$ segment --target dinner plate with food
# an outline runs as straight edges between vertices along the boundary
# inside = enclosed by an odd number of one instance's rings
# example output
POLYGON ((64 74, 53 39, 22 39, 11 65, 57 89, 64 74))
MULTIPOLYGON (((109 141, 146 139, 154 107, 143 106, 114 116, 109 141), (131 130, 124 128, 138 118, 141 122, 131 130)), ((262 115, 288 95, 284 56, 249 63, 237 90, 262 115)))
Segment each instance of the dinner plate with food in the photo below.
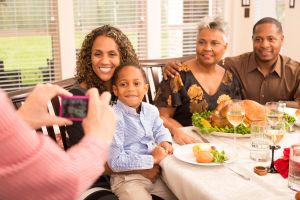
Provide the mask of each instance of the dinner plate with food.
MULTIPOLYGON (((252 100, 242 100, 243 105, 245 112, 244 118, 241 124, 234 129, 230 123, 227 118, 227 114, 228 110, 231 100, 229 96, 226 98, 221 98, 221 101, 218 100, 218 105, 214 111, 207 111, 200 113, 194 113, 192 117, 192 123, 194 127, 196 127, 198 133, 211 134, 216 136, 229 137, 233 137, 235 132, 237 138, 250 137, 251 132, 250 130, 250 126, 252 122, 266 122, 266 114, 264 106, 252 100)), ((290 114, 290 110, 287 111, 284 116, 286 121, 286 127, 289 131, 289 126, 293 125, 292 121, 295 120, 294 116, 290 114)), ((226 96, 228 95, 222 95, 219 97, 226 96)))
POLYGON ((196 143, 194 144, 189 144, 183 145, 175 149, 173 155, 178 159, 184 162, 196 165, 207 166, 213 166, 220 165, 225 162, 225 163, 229 163, 233 161, 234 160, 230 159, 229 150, 224 150, 221 146, 208 143, 196 143))

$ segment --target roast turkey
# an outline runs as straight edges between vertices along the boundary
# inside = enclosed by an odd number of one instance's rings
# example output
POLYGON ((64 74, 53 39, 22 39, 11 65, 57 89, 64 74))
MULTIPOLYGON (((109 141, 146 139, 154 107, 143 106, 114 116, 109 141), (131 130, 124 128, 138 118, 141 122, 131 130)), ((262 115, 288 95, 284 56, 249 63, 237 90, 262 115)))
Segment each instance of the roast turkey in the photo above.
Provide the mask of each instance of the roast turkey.
MULTIPOLYGON (((264 122, 266 119, 265 107, 262 105, 252 100, 242 100, 245 110, 245 116, 244 121, 243 121, 246 126, 250 126, 251 122, 255 122, 253 121, 260 122, 258 121, 264 122)), ((226 117, 228 110, 229 105, 231 101, 232 100, 226 100, 219 103, 216 109, 211 115, 211 124, 220 128, 227 126, 232 126, 229 122, 226 117)))

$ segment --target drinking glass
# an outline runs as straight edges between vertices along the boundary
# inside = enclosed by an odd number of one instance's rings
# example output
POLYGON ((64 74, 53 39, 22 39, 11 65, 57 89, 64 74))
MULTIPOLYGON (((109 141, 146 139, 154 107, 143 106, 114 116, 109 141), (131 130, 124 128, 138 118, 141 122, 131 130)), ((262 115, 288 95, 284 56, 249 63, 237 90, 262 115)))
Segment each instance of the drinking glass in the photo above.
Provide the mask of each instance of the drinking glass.
POLYGON ((251 139, 250 154, 250 158, 253 160, 261 162, 266 162, 269 158, 270 153, 269 148, 270 147, 269 142, 266 136, 267 128, 267 126, 265 122, 257 121, 251 123, 251 139))
POLYGON ((277 171, 274 166, 274 151, 280 148, 279 143, 282 139, 284 135, 285 131, 284 120, 284 110, 285 104, 284 104, 280 102, 267 102, 265 106, 266 108, 266 113, 268 125, 268 129, 266 135, 270 142, 270 148, 272 152, 271 164, 268 170, 269 173, 277 173, 277 171))
POLYGON ((296 145, 292 145, 290 149, 289 166, 288 183, 288 187, 293 190, 298 191, 300 191, 300 144, 294 144, 296 145))
POLYGON ((236 141, 236 127, 240 124, 241 124, 244 118, 245 114, 245 109, 242 100, 234 100, 236 99, 232 100, 228 107, 227 118, 231 125, 233 126, 234 130, 234 146, 235 158, 234 158, 235 160, 237 156, 236 141))

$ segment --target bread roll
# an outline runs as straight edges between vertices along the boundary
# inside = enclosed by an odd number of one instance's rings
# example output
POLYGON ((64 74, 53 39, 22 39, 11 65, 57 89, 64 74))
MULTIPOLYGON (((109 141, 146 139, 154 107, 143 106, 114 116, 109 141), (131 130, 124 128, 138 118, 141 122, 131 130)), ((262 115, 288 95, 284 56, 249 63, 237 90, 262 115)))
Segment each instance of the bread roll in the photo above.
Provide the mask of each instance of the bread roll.
POLYGON ((297 109, 295 112, 295 116, 298 118, 300 118, 300 109, 297 109))
POLYGON ((196 156, 196 158, 197 162, 202 163, 208 163, 213 162, 214 157, 213 154, 208 151, 200 151, 196 156))

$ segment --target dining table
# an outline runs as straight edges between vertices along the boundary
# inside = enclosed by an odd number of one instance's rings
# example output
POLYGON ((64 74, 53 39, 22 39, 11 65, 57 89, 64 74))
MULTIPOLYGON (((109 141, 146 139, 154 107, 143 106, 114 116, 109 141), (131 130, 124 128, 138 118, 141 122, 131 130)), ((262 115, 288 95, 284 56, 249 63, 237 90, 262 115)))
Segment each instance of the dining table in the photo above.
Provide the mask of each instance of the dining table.
MULTIPOLYGON (((232 137, 224 137, 219 135, 207 134, 199 134, 196 127, 190 126, 181 128, 185 133, 195 138, 200 142, 204 142, 203 138, 213 145, 220 146, 228 153, 236 152, 234 159, 227 163, 223 164, 210 165, 198 163, 188 162, 173 155, 167 156, 160 164, 162 171, 162 177, 172 192, 176 195, 179 200, 290 200, 295 199, 295 195, 296 191, 291 190, 288 186, 288 180, 284 178, 278 173, 269 173, 261 177, 254 172, 254 167, 258 166, 262 166, 266 167, 270 166, 270 159, 265 162, 258 162, 250 159, 250 145, 251 141, 250 137, 236 137, 236 143, 232 137)), ((281 148, 275 151, 275 160, 283 156, 283 149, 291 146, 296 143, 300 143, 300 129, 295 129, 295 132, 287 132, 279 144, 281 148)), ((178 148, 183 147, 173 142, 174 152, 178 148)))

